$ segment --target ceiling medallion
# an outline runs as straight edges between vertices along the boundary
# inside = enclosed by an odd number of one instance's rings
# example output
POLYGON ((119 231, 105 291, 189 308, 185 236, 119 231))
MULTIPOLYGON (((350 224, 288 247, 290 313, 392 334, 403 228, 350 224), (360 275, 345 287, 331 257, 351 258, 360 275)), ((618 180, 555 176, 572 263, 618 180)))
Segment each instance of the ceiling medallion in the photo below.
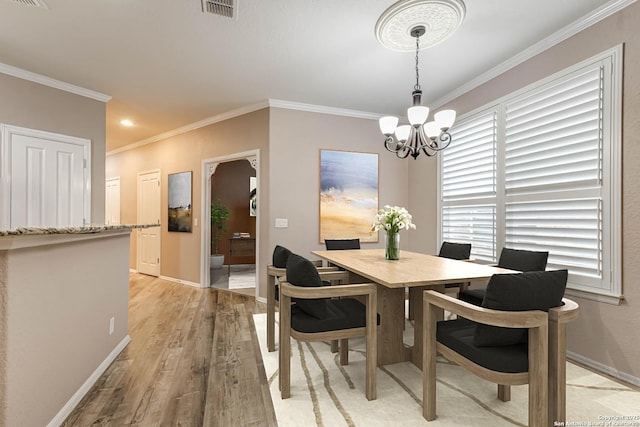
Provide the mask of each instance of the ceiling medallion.
POLYGON ((391 6, 381 15, 376 24, 375 31, 378 41, 385 47, 391 50, 402 52, 412 52, 415 48, 415 38, 411 33, 412 29, 421 26, 425 28, 425 34, 420 37, 420 49, 431 47, 443 41, 456 31, 462 22, 466 11, 464 3, 460 0, 401 0, 391 6))

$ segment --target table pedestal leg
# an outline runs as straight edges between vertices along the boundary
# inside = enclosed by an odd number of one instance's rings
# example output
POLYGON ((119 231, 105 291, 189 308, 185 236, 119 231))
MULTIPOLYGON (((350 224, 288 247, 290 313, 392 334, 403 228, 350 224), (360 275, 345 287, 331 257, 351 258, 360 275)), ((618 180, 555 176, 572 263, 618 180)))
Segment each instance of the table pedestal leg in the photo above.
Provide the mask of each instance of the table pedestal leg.
POLYGON ((377 285, 378 311, 380 318, 380 324, 378 328, 378 365, 381 366, 405 361, 409 359, 409 353, 403 342, 404 310, 405 292, 404 288, 396 288, 392 289, 381 285, 377 285))

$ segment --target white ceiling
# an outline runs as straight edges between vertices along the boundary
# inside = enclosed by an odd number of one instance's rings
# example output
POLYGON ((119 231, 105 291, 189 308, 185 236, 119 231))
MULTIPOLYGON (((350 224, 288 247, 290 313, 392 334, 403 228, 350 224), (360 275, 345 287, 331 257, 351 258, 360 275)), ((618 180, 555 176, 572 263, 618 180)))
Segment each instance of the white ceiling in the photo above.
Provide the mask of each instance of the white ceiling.
MULTIPOLYGON (((0 62, 111 96, 107 106, 107 152, 234 109, 271 99, 275 99, 375 113, 402 115, 410 102, 414 81, 414 54, 389 51, 378 44, 374 32, 376 20, 394 0, 238 0, 238 18, 231 19, 202 12, 201 0, 44 0, 49 9, 23 5, 11 0, 0 0, 0 62), (127 117, 137 123, 133 128, 123 128, 118 122, 127 117)), ((420 82, 424 91, 423 104, 432 106, 447 99, 448 94, 542 40, 591 14, 598 8, 611 8, 622 0, 465 0, 467 12, 460 29, 442 44, 421 52, 420 82)))

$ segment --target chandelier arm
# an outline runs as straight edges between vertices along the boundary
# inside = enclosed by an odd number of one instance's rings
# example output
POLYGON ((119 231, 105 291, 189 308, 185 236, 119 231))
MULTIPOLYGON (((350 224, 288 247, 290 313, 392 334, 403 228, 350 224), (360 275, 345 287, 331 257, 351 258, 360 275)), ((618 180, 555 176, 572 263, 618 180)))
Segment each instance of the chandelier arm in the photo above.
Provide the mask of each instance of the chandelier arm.
MULTIPOLYGON (((390 152, 396 152, 397 150, 392 149, 390 144, 394 143, 394 140, 392 136, 388 136, 387 138, 386 136, 384 143, 384 147, 390 152)), ((397 147, 397 144, 396 145, 397 147)))
POLYGON ((397 157, 403 159, 407 158, 411 151, 410 147, 405 143, 404 145, 403 143, 396 153, 397 157))
POLYGON ((433 143, 424 130, 424 126, 421 126, 418 131, 420 136, 421 144, 418 151, 421 151, 428 156, 433 156, 435 153, 429 150, 433 150, 433 146, 432 148, 433 143))
POLYGON ((449 132, 442 131, 433 145, 432 143, 431 149, 435 151, 440 151, 446 149, 449 145, 451 141, 452 138, 449 132))

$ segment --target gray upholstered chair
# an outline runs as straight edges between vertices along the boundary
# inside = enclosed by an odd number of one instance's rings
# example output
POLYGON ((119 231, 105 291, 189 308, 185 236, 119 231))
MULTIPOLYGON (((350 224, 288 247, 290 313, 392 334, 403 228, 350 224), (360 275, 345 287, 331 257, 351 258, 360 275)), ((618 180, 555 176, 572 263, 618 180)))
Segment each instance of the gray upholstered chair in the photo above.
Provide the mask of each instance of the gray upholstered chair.
POLYGON ((324 239, 326 250, 341 250, 356 249, 360 249, 360 238, 355 238, 351 239, 324 239))
MULTIPOLYGON (((498 262, 497 267, 524 272, 535 271, 545 271, 548 257, 548 252, 544 251, 539 251, 519 250, 507 248, 503 248, 498 262)), ((484 287, 477 289, 461 289, 458 296, 462 300, 478 306, 482 304, 486 290, 484 287)))
POLYGON ((566 344, 564 340, 564 323, 577 317, 577 304, 563 298, 567 277, 567 270, 494 275, 488 285, 485 299, 481 307, 432 291, 425 291, 424 296, 423 361, 423 415, 429 421, 436 418, 436 352, 479 377, 498 384, 498 398, 508 402, 510 385, 529 384, 529 426, 545 426, 564 417, 565 393, 564 357, 566 352, 566 344), (437 321, 440 310, 448 310, 462 317, 455 320, 437 321))
MULTIPOLYGON (((286 265, 288 258, 291 254, 290 250, 277 244, 274 250, 272 257, 272 265, 267 266, 267 349, 270 353, 275 350, 275 308, 279 298, 279 288, 278 281, 286 275, 286 265)), ((312 261, 323 280, 333 284, 348 281, 348 272, 342 271, 335 267, 322 267, 322 260, 312 261)))
POLYGON ((377 350, 377 325, 379 321, 377 314, 377 300, 376 285, 371 283, 363 284, 346 284, 338 286, 323 286, 320 275, 311 262, 294 253, 288 259, 286 271, 286 280, 280 284, 280 326, 279 365, 281 398, 290 398, 290 376, 291 338, 301 341, 317 341, 340 340, 340 363, 344 365, 348 364, 348 339, 361 336, 366 337, 366 354, 365 393, 368 400, 376 400, 377 350), (364 296, 364 303, 352 297, 357 296, 364 296), (293 306, 292 299, 296 302, 293 306))
MULTIPOLYGON (((457 260, 469 260, 471 251, 471 244, 465 243, 456 243, 444 241, 441 246, 438 256, 441 257, 457 260)), ((408 320, 414 320, 414 311, 413 302, 419 301, 421 304, 421 294, 427 287, 412 287, 408 289, 409 295, 409 301, 408 320)), ((466 287, 469 283, 451 283, 449 284, 445 284, 445 289, 454 289, 459 290, 466 287)))
MULTIPOLYGON (((456 243, 444 241, 441 246, 438 256, 441 257, 457 260, 469 260, 471 252, 471 244, 465 243, 456 243)), ((466 285, 466 283, 451 283, 445 285, 445 288, 460 288, 466 285)))

